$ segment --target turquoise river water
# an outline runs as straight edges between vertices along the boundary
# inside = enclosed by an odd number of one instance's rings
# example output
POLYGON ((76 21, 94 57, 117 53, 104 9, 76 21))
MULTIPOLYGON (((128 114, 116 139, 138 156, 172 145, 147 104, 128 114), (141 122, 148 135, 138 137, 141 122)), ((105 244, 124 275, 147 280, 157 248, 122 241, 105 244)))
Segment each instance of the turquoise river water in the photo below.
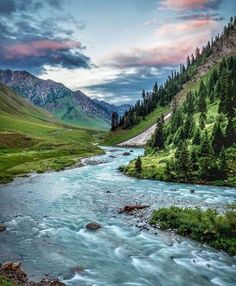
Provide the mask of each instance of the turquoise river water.
POLYGON ((144 151, 140 149, 134 149, 130 156, 123 156, 124 149, 106 147, 106 154, 86 161, 91 163, 83 167, 57 172, 33 175, 27 178, 20 178, 9 184, 0 186, 0 221, 6 224, 8 230, 0 233, 0 262, 22 260, 24 269, 32 280, 40 280, 45 274, 58 277, 69 286, 84 285, 127 286, 160 286, 231 285, 236 285, 236 258, 207 246, 176 235, 158 230, 141 230, 136 225, 142 224, 140 218, 124 214, 118 214, 118 210, 125 205, 138 203, 151 205, 150 211, 157 207, 170 205, 212 207, 222 210, 226 204, 236 202, 236 189, 207 186, 177 184, 148 180, 141 180, 125 176, 116 169, 144 151), (95 220, 103 226, 100 230, 93 232, 86 230, 86 224, 95 220), (75 267, 80 267, 85 271, 75 273, 71 270, 75 267), (195 193, 189 193, 194 187, 195 193))

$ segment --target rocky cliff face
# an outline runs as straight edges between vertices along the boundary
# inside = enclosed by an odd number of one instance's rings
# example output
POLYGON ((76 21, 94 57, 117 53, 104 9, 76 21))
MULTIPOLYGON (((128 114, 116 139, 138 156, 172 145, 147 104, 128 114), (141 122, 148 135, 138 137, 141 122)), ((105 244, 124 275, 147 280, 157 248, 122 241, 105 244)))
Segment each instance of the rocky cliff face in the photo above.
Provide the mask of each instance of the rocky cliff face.
POLYGON ((74 124, 79 124, 86 127, 101 127, 104 129, 109 128, 111 117, 111 113, 115 111, 121 116, 130 106, 128 105, 118 107, 114 105, 111 105, 105 102, 100 102, 96 100, 93 100, 80 91, 79 90, 74 92, 62 84, 49 80, 43 80, 38 78, 27 72, 23 71, 0 70, 0 82, 8 86, 34 104, 53 113, 61 119, 74 124))

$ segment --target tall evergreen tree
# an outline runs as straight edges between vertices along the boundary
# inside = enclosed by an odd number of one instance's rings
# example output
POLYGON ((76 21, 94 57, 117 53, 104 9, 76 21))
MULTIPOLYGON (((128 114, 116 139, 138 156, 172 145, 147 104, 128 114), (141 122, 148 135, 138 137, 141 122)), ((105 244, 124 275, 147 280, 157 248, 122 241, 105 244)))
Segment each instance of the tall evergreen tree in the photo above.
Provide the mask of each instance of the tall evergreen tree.
POLYGON ((213 127, 211 139, 211 143, 214 151, 216 154, 219 154, 222 148, 224 140, 224 136, 220 125, 218 121, 216 121, 213 127))
POLYGON ((183 177, 183 178, 185 182, 187 181, 189 177, 190 165, 190 159, 189 152, 188 150, 186 141, 182 141, 181 140, 182 144, 178 146, 175 156, 175 160, 176 160, 175 164, 180 176, 183 177))
POLYGON ((117 130, 115 129, 118 127, 119 121, 119 117, 117 112, 113 112, 112 114, 111 125, 111 131, 117 130))
POLYGON ((140 156, 138 156, 138 157, 135 161, 135 169, 139 174, 141 172, 142 168, 142 162, 140 156))
POLYGON ((153 135, 153 143, 152 143, 154 148, 158 149, 156 150, 162 150, 164 148, 165 140, 164 142, 164 137, 163 126, 164 122, 162 117, 161 117, 159 118, 158 118, 157 122, 157 126, 154 134, 153 135))
POLYGON ((236 143, 236 132, 233 121, 230 119, 229 118, 228 123, 226 127, 225 136, 225 145, 226 147, 230 147, 232 144, 236 143))
POLYGON ((202 138, 200 147, 199 151, 199 155, 202 157, 206 157, 213 152, 212 151, 212 150, 210 142, 207 131, 205 130, 204 134, 202 138))
POLYGON ((225 152, 224 147, 223 147, 220 153, 219 158, 219 171, 218 178, 224 179, 228 178, 227 177, 228 166, 225 152))

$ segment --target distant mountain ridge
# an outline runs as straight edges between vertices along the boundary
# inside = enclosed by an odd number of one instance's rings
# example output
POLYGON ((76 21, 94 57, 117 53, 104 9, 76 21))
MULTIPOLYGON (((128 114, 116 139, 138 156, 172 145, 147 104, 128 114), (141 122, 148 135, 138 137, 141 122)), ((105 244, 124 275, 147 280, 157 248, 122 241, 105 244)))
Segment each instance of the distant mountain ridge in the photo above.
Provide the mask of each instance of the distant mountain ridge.
POLYGON ((105 102, 91 99, 79 90, 77 91, 72 91, 61 83, 55 82, 51 80, 43 80, 25 71, 0 70, 0 82, 1 82, 11 88, 16 92, 24 97, 35 105, 55 114, 59 118, 70 124, 77 124, 84 127, 104 129, 109 129, 112 112, 117 112, 120 116, 123 115, 126 110, 130 108, 130 105, 126 105, 116 106, 105 102))

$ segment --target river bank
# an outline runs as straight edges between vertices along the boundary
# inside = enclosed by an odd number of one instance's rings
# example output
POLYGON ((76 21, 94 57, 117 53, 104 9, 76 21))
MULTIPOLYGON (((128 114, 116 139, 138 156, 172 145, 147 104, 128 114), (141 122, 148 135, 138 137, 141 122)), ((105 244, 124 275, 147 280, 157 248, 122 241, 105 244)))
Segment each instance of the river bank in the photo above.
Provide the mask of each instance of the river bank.
POLYGON ((220 280, 222 285, 235 285, 235 271, 236 259, 224 253, 172 233, 167 233, 153 228, 140 230, 135 225, 142 225, 141 214, 135 217, 123 213, 119 215, 119 210, 126 205, 139 204, 150 205, 150 208, 139 210, 150 214, 157 208, 174 205, 182 207, 187 206, 191 207, 200 206, 204 208, 216 208, 220 211, 224 211, 225 207, 236 200, 236 192, 234 188, 222 188, 210 186, 188 185, 130 178, 119 172, 118 167, 144 153, 142 149, 135 149, 128 155, 124 155, 124 148, 104 148, 106 154, 90 160, 98 160, 103 163, 97 165, 93 163, 80 168, 75 168, 58 172, 36 174, 30 177, 20 179, 8 184, 0 186, 0 212, 1 222, 6 225, 6 230, 0 233, 1 240, 0 247, 0 261, 21 261, 24 269, 32 281, 39 282, 46 273, 51 277, 57 277, 68 286, 85 285, 102 285, 117 286, 130 284, 137 285, 165 286, 183 285, 204 286, 215 285, 220 280), (92 232, 86 229, 86 225, 91 222, 98 222, 102 227, 96 231, 92 232), (72 274, 69 269, 79 267, 85 271, 81 273, 72 274), (211 270, 205 265, 211 263, 211 270), (195 189, 194 194, 189 191, 195 189), (190 277, 187 282, 186 276, 190 277))

